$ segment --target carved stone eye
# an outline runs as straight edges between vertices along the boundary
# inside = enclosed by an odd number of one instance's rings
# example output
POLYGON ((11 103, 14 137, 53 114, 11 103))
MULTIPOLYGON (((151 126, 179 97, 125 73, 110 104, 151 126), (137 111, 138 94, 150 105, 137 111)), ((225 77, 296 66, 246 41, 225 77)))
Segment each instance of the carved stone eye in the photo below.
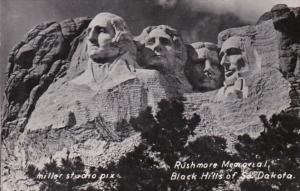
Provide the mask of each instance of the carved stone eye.
POLYGON ((195 64, 199 65, 204 66, 205 62, 206 59, 204 58, 199 58, 195 60, 194 63, 195 64))
POLYGON ((242 53, 240 49, 238 48, 230 48, 226 50, 226 53, 228 56, 233 55, 238 55, 242 53))
POLYGON ((220 58, 224 58, 223 57, 225 53, 223 51, 219 53, 220 58))
POLYGON ((103 27, 97 26, 96 25, 95 30, 98 34, 103 33, 108 33, 108 31, 106 27, 103 27))
POLYGON ((151 45, 155 44, 155 38, 151 38, 147 40, 146 45, 152 46, 151 45))
POLYGON ((87 33, 90 34, 90 33, 92 29, 93 28, 88 28, 87 33))
POLYGON ((172 45, 172 42, 167 38, 161 37, 160 39, 160 43, 164 46, 168 46, 172 45))

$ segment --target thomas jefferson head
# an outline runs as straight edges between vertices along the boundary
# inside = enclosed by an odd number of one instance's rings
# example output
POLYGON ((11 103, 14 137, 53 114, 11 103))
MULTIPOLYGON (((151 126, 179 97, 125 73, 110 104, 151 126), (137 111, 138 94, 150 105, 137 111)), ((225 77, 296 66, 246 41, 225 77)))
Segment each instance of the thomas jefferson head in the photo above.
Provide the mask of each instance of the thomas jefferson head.
POLYGON ((150 69, 156 69, 162 71, 170 71, 178 69, 183 67, 187 59, 186 49, 181 37, 178 32, 174 29, 168 26, 164 25, 157 26, 152 26, 145 28, 141 34, 136 39, 143 48, 140 52, 140 65, 145 68, 150 69))

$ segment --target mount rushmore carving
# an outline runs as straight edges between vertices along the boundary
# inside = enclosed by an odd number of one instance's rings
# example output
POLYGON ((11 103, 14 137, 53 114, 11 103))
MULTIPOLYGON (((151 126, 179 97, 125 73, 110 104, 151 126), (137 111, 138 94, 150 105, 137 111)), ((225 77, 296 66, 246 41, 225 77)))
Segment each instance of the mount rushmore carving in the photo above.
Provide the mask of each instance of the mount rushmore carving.
MULTIPOLYGON (((93 18, 83 18, 69 19, 59 23, 51 22, 40 24, 29 32, 24 40, 13 49, 9 58, 8 72, 2 116, 2 166, 12 170, 3 174, 6 187, 18 189, 13 179, 19 171, 24 172, 24 169, 30 162, 42 166, 49 157, 57 158, 67 149, 71 155, 80 155, 86 164, 97 166, 97 161, 107 162, 116 160, 139 143, 139 136, 131 130, 126 138, 122 137, 117 127, 136 116, 149 105, 155 113, 159 100, 182 96, 186 98, 184 102, 186 115, 197 113, 203 118, 196 130, 196 135, 217 135, 227 138, 230 146, 239 134, 247 133, 254 137, 263 130, 258 116, 263 114, 268 117, 283 110, 299 116, 300 100, 300 68, 299 55, 300 13, 299 8, 289 8, 283 5, 277 5, 255 25, 229 29, 219 32, 218 43, 204 42, 185 43, 177 30, 167 25, 148 26, 140 34, 134 37, 124 19, 112 13, 100 13, 93 18)), ((25 178, 19 175, 18 179, 25 178)))
POLYGON ((147 98, 153 101, 146 101, 145 105, 151 105, 153 108, 159 99, 180 95, 194 91, 204 92, 219 89, 223 86, 224 76, 224 68, 220 64, 219 51, 217 46, 210 43, 195 43, 191 45, 184 44, 181 36, 176 30, 169 26, 163 25, 146 27, 140 35, 134 38, 123 18, 110 13, 100 13, 93 19, 79 19, 62 23, 66 25, 62 33, 54 32, 58 26, 54 23, 42 25, 30 32, 28 38, 17 46, 11 55, 10 60, 8 82, 6 89, 6 103, 4 107, 2 136, 6 137, 14 127, 18 127, 21 131, 25 128, 37 102, 51 84, 56 84, 56 80, 67 84, 63 91, 75 85, 80 86, 85 86, 95 93, 109 90, 129 80, 139 81, 141 87, 147 90, 147 98), (40 46, 44 42, 48 42, 48 47, 40 46), (22 96, 17 94, 22 91, 22 96))

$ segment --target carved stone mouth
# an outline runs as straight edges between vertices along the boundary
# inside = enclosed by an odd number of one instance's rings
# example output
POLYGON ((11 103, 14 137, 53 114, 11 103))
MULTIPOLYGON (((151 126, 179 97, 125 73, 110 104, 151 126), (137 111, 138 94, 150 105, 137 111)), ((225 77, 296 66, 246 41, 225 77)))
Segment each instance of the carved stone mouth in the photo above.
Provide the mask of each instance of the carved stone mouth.
POLYGON ((201 80, 198 81, 201 83, 210 83, 214 80, 211 78, 205 78, 201 80))
POLYGON ((229 70, 225 72, 226 77, 228 77, 232 75, 235 71, 236 70, 229 70))
POLYGON ((91 48, 98 48, 99 46, 95 44, 91 44, 90 47, 91 48))
POLYGON ((154 55, 151 57, 160 58, 167 58, 163 55, 154 55))

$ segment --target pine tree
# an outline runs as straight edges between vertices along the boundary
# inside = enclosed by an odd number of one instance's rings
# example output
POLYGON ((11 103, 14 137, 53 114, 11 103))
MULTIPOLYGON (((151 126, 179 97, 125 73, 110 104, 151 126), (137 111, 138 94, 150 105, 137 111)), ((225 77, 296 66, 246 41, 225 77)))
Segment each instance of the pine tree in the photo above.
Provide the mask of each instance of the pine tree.
POLYGON ((254 179, 245 180, 241 185, 242 190, 249 191, 247 190, 268 191, 278 190, 291 191, 295 191, 300 190, 300 122, 299 118, 290 115, 286 113, 282 113, 277 115, 273 115, 269 121, 266 118, 266 116, 260 116, 262 122, 264 126, 264 130, 259 137, 253 139, 248 135, 239 136, 239 143, 235 145, 240 158, 246 161, 263 161, 267 160, 270 168, 257 169, 262 170, 266 173, 284 173, 284 172, 292 174, 295 177, 291 180, 287 179, 269 179, 252 180, 254 179))
MULTIPOLYGON (((231 158, 231 155, 225 151, 226 147, 226 140, 218 137, 201 137, 194 142, 189 143, 189 137, 194 135, 194 130, 200 121, 200 117, 195 114, 188 120, 184 115, 184 106, 181 98, 171 100, 162 100, 158 105, 158 111, 154 117, 151 108, 147 108, 145 111, 141 112, 139 116, 130 121, 134 129, 141 132, 143 142, 132 152, 129 153, 116 164, 112 164, 109 168, 110 172, 118 173, 121 177, 118 181, 119 186, 116 190, 125 191, 154 191, 158 190, 162 191, 173 190, 181 191, 188 190, 202 190, 208 191, 221 184, 222 181, 205 181, 199 182, 198 180, 190 181, 175 181, 170 179, 175 162, 183 160, 196 162, 202 160, 210 162, 214 160, 219 161, 225 159, 231 158)), ((182 170, 181 173, 192 173, 188 170, 182 170)))

